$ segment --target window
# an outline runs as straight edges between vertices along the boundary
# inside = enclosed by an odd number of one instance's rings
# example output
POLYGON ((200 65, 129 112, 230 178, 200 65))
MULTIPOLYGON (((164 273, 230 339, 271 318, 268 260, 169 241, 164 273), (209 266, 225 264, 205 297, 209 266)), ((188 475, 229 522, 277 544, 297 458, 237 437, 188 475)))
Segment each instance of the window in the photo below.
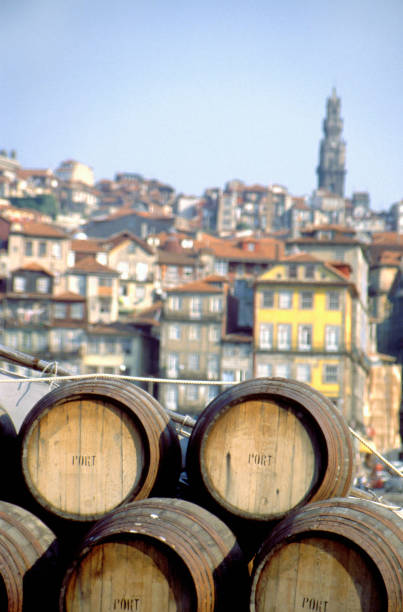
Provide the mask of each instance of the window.
POLYGON ((326 383, 337 383, 339 378, 339 372, 338 365, 334 364, 327 364, 324 366, 323 375, 323 382, 326 383))
POLYGON ((261 307, 264 308, 273 308, 274 306, 274 292, 271 290, 263 290, 261 294, 261 307))
POLYGON ((186 280, 192 279, 193 277, 193 268, 191 267, 185 266, 183 270, 183 278, 186 280))
POLYGON ((302 291, 300 294, 300 308, 303 309, 312 309, 313 307, 313 292, 309 291, 302 291))
POLYGON ((108 260, 107 253, 103 252, 98 252, 96 255, 96 262, 97 260, 99 264, 106 265, 108 264, 108 260))
POLYGON ((110 314, 111 305, 111 301, 108 299, 99 299, 99 309, 100 313, 106 314, 110 314))
POLYGON ((223 381, 227 382, 231 382, 235 381, 235 374, 233 370, 224 370, 223 373, 223 381))
POLYGON ((259 344, 260 348, 271 349, 273 344, 273 325, 268 323, 261 323, 259 330, 259 344))
POLYGON ((67 304, 63 304, 63 302, 57 302, 54 306, 54 311, 53 311, 55 319, 65 319, 67 315, 67 304))
POLYGON ((198 371, 200 367, 200 361, 199 354, 197 353, 190 353, 188 356, 188 369, 191 371, 198 371))
POLYGON ((126 261, 121 261, 117 263, 116 269, 119 273, 121 275, 121 279, 128 279, 129 275, 129 263, 126 261))
POLYGON ((178 267, 173 265, 168 265, 166 269, 166 280, 170 282, 177 282, 179 278, 179 276, 178 267))
POLYGON ((180 325, 176 324, 171 324, 168 329, 168 333, 169 339, 174 340, 180 340, 181 338, 181 329, 180 325))
POLYGON ((217 355, 210 354, 208 357, 207 365, 208 379, 210 379, 218 377, 219 365, 219 360, 217 355))
POLYGON ((310 279, 314 278, 315 266, 314 264, 310 263, 311 264, 306 264, 305 269, 305 278, 310 279))
POLYGON ((13 280, 13 288, 15 292, 21 292, 25 291, 26 287, 26 278, 24 277, 19 276, 15 276, 13 280))
POLYGON ((83 275, 77 275, 76 279, 76 283, 77 291, 80 295, 85 295, 86 291, 86 277, 83 275))
POLYGON ((189 327, 189 332, 188 336, 190 341, 200 340, 200 335, 201 337, 200 331, 200 327, 197 325, 192 325, 190 326, 189 327))
POLYGON ((228 273, 228 263, 229 262, 217 260, 219 261, 215 261, 214 268, 214 272, 219 275, 226 276, 228 273))
POLYGON ((198 385, 196 385, 188 384, 186 390, 186 396, 188 400, 193 401, 198 401, 199 391, 198 385))
POLYGON ((298 330, 298 346, 299 350, 310 350, 312 347, 312 325, 299 325, 298 330))
POLYGON ((212 401, 219 393, 219 387, 218 387, 214 385, 209 385, 207 388, 207 401, 208 403, 212 401))
POLYGON ((70 313, 71 319, 80 320, 84 318, 84 304, 82 303, 72 303, 70 309, 70 313))
POLYGON ((310 382, 311 380, 311 368, 310 364, 297 364, 296 369, 296 379, 301 382, 310 382))
POLYGON ((121 343, 122 349, 122 351, 127 355, 131 354, 132 350, 132 343, 130 338, 125 338, 123 339, 122 340, 122 345, 121 343))
POLYGON ((278 307, 282 309, 290 309, 292 306, 292 292, 287 290, 285 290, 279 292, 279 296, 278 307))
POLYGON ((336 291, 332 291, 327 293, 327 309, 330 310, 339 310, 340 308, 340 293, 336 291))
POLYGON ((200 297, 196 296, 197 297, 192 297, 190 303, 190 316, 195 318, 199 318, 201 317, 202 309, 202 301, 200 297))
POLYGON ((251 353, 251 347, 248 343, 247 345, 240 345, 239 348, 239 356, 242 358, 246 358, 250 357, 251 353))
POLYGON ((86 366, 86 373, 89 374, 97 374, 98 372, 98 367, 96 366, 86 366))
POLYGON ((222 311, 222 300, 221 296, 215 296, 210 298, 210 311, 218 313, 222 311))
POLYGON ((175 385, 169 384, 171 385, 167 385, 165 399, 167 408, 173 410, 177 410, 178 393, 177 389, 177 385, 175 385))
POLYGON ((275 369, 275 375, 278 377, 285 378, 289 378, 290 376, 290 368, 289 364, 283 363, 279 363, 281 364, 276 364, 275 369))
POLYGON ((145 287, 141 285, 137 285, 135 288, 135 298, 136 302, 141 301, 145 298, 145 287))
POLYGON ((49 284, 50 286, 49 278, 45 277, 41 277, 36 279, 36 287, 38 292, 41 293, 48 293, 49 291, 49 284))
POLYGON ((42 241, 40 243, 39 241, 39 246, 38 253, 39 257, 46 257, 47 253, 47 243, 42 241))
POLYGON ((89 338, 88 343, 88 352, 91 354, 100 354, 101 350, 100 349, 100 339, 95 337, 93 338, 89 338))
POLYGON ((32 256, 33 254, 33 242, 31 241, 26 241, 25 244, 25 255, 28 256, 32 256))
POLYGON ((277 331, 277 345, 278 349, 283 350, 289 350, 291 347, 291 324, 278 324, 277 331))
POLYGON ((340 327, 338 326, 327 325, 325 329, 325 346, 327 351, 335 351, 339 350, 340 338, 340 327))
POLYGON ((105 338, 104 341, 104 354, 108 355, 117 353, 116 352, 116 342, 114 339, 110 338, 105 338))
POLYGON ((173 296, 170 296, 168 301, 169 307, 171 310, 175 310, 176 311, 181 310, 182 306, 182 299, 181 297, 176 295, 171 295, 173 296))
POLYGON ((209 328, 209 341, 215 343, 215 342, 219 342, 220 338, 220 327, 217 325, 211 325, 209 328))
POLYGON ((297 278, 297 264, 293 263, 289 265, 289 278, 297 278))
POLYGON ((270 364, 259 363, 258 365, 257 363, 257 377, 271 377, 272 375, 272 365, 270 364))
POLYGON ((54 257, 60 259, 62 256, 62 246, 60 243, 56 242, 52 242, 51 250, 53 258, 54 257))
POLYGON ((106 366, 103 369, 103 373, 108 374, 113 374, 115 373, 115 369, 114 367, 106 366))
POLYGON ((18 347, 18 332, 16 331, 8 331, 4 334, 6 335, 6 345, 10 347, 11 348, 17 349, 18 347))
POLYGON ((99 277, 98 280, 98 285, 102 287, 112 287, 112 278, 108 277, 99 277))
POLYGON ((147 278, 148 274, 148 264, 144 262, 137 262, 136 265, 136 279, 141 282, 145 282, 147 278))
POLYGON ((177 353, 169 353, 167 356, 167 375, 170 377, 175 377, 178 375, 179 367, 179 357, 177 353))

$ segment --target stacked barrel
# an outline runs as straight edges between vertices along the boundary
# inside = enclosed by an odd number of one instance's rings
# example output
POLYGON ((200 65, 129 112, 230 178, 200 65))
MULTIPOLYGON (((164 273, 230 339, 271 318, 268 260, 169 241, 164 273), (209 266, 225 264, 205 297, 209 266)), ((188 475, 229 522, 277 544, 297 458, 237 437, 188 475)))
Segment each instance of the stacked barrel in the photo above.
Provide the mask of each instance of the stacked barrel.
MULTIPOLYGON (((184 452, 175 427, 164 408, 149 394, 132 384, 102 380, 66 382, 40 399, 27 415, 15 439, 14 475, 15 490, 0 509, 24 533, 38 530, 38 522, 46 538, 35 546, 37 557, 17 572, 27 578, 35 564, 37 575, 48 575, 49 608, 28 588, 31 581, 22 578, 17 599, 13 594, 15 589, 8 585, 17 565, 13 559, 0 563, 0 595, 10 610, 35 608, 73 612, 113 610, 214 612, 227 610, 282 611, 290 610, 400 612, 403 599, 403 543, 402 516, 378 503, 350 496, 354 472, 354 452, 348 426, 332 402, 306 384, 279 378, 260 378, 235 385, 217 396, 198 417, 184 452), (43 561, 48 561, 56 569, 52 574, 43 561)), ((5 414, 4 438, 13 439, 5 414)), ((3 534, 0 522, 0 562, 3 534)))

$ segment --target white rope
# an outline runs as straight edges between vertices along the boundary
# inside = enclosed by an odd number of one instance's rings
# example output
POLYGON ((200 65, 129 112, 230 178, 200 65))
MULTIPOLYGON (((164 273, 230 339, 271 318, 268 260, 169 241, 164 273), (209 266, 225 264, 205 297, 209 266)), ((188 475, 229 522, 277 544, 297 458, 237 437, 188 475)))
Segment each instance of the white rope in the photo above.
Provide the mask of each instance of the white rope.
MULTIPOLYGON (((155 382, 171 384, 186 384, 223 386, 221 385, 235 385, 238 381, 222 381, 178 379, 168 379, 152 377, 128 376, 118 374, 96 373, 92 373, 90 374, 86 374, 62 376, 55 375, 51 377, 46 377, 40 376, 23 378, 27 382, 52 382, 70 380, 80 380, 88 378, 95 378, 99 379, 104 378, 150 382, 155 382)), ((15 382, 15 380, 11 380, 1 379, 0 383, 8 383, 15 382)))
POLYGON ((371 446, 356 432, 349 426, 350 433, 359 440, 368 450, 379 458, 394 474, 399 476, 399 477, 403 478, 403 473, 400 471, 392 464, 377 451, 371 446))

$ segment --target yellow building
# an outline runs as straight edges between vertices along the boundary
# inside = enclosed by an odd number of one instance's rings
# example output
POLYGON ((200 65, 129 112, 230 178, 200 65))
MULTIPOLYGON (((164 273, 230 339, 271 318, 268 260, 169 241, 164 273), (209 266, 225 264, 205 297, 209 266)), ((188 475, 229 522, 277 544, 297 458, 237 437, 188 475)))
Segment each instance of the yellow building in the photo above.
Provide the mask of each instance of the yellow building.
POLYGON ((310 254, 300 254, 286 257, 257 279, 255 286, 254 315, 254 343, 255 353, 254 376, 272 376, 296 379, 309 384, 329 398, 337 405, 351 425, 358 426, 363 425, 368 364, 365 355, 355 342, 368 330, 360 330, 361 320, 355 316, 358 297, 356 288, 349 277, 352 268, 347 264, 332 264, 321 261, 310 254))

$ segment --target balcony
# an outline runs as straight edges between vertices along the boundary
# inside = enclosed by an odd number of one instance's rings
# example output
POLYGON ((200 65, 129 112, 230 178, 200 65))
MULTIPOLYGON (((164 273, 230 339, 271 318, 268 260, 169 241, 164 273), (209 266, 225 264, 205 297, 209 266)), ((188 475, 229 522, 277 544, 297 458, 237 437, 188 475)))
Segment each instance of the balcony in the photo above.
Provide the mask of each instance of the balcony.
POLYGON ((338 355, 341 353, 351 352, 351 348, 348 350, 346 343, 339 343, 338 346, 331 346, 324 343, 315 343, 310 346, 297 343, 290 343, 292 344, 282 346, 276 345, 266 346, 258 344, 255 345, 255 352, 274 353, 276 354, 281 353, 316 354, 338 355))
POLYGON ((192 312, 188 310, 174 310, 166 308, 164 310, 164 320, 169 321, 199 321, 205 323, 211 322, 215 322, 220 323, 223 317, 223 312, 216 313, 218 312, 205 311, 199 312, 192 312))

